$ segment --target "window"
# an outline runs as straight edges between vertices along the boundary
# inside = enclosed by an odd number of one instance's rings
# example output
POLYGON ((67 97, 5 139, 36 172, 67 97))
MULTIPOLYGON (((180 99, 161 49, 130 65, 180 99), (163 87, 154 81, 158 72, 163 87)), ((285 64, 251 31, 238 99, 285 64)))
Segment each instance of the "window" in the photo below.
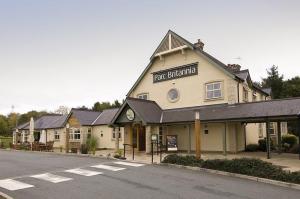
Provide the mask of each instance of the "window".
POLYGON ((204 134, 209 134, 208 125, 206 123, 204 126, 204 134))
MULTIPOLYGON (((112 134, 112 138, 115 139, 116 137, 116 130, 118 129, 114 128, 113 129, 112 134)), ((121 139, 121 133, 120 128, 118 128, 119 132, 119 139, 121 139)))
POLYGON ((177 89, 173 88, 169 90, 167 94, 167 97, 170 102, 175 102, 179 100, 179 93, 177 89))
POLYGON ((270 122, 270 126, 269 129, 270 135, 275 135, 275 128, 274 128, 276 123, 270 122))
POLYGON ((147 100, 148 98, 148 93, 140 93, 142 94, 138 94, 137 96, 139 99, 143 99, 147 100))
POLYGON ((259 138, 263 138, 263 124, 261 123, 259 123, 259 138))
POLYGON ((54 139, 56 140, 60 140, 60 135, 58 131, 54 131, 54 139))
POLYGON ((70 140, 80 140, 81 136, 80 129, 72 128, 70 128, 70 140))
POLYGON ((206 84, 206 99, 217 99, 222 97, 221 82, 212 82, 214 83, 210 83, 206 84))
POLYGON ((22 133, 24 137, 24 141, 23 139, 24 142, 28 142, 28 137, 29 133, 27 131, 23 131, 22 133))
POLYGON ((248 90, 245 88, 243 88, 243 100, 246 102, 248 102, 248 90))

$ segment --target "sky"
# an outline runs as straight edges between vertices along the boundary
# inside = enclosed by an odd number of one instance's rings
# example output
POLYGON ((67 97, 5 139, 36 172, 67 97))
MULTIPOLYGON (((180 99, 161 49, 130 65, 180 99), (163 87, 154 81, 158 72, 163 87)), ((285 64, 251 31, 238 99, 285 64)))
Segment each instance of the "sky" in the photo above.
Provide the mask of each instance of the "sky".
POLYGON ((274 65, 278 66, 285 79, 300 75, 300 61, 299 57, 300 37, 300 1, 285 0, 279 1, 254 0, 250 1, 242 0, 212 1, 190 0, 133 0, 129 1, 121 0, 110 1, 94 0, 0 0, 0 114, 8 114, 14 105, 14 111, 22 113, 32 110, 42 110, 53 111, 62 105, 70 107, 86 106, 90 107, 97 101, 107 101, 122 100, 149 62, 150 57, 166 33, 170 29, 194 44, 198 38, 205 42, 204 50, 226 64, 237 63, 250 70, 252 79, 257 81, 266 76, 266 69, 274 65))

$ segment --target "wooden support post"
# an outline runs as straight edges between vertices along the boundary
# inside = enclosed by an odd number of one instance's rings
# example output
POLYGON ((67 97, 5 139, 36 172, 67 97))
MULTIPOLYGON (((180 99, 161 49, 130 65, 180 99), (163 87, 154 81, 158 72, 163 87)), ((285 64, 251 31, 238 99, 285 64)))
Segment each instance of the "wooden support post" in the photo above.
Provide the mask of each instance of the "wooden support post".
POLYGON ((188 124, 188 154, 192 153, 191 152, 191 126, 192 125, 188 124))
POLYGON ((281 123, 279 120, 277 123, 277 138, 278 150, 278 154, 281 154, 282 150, 282 143, 281 140, 282 142, 281 138, 282 140, 281 133, 281 123))
POLYGON ((224 126, 223 141, 223 155, 226 156, 227 154, 227 124, 225 121, 224 126))
POLYGON ((267 159, 270 159, 271 157, 271 148, 270 144, 271 146, 270 141, 270 130, 269 126, 270 128, 270 123, 268 119, 266 121, 266 147, 267 155, 267 159))
POLYGON ((196 152, 196 157, 197 159, 201 159, 201 133, 200 126, 201 128, 200 123, 200 112, 195 112, 195 136, 196 152))
POLYGON ((69 133, 70 129, 69 128, 69 124, 66 125, 66 130, 65 145, 65 153, 68 153, 69 151, 69 133))

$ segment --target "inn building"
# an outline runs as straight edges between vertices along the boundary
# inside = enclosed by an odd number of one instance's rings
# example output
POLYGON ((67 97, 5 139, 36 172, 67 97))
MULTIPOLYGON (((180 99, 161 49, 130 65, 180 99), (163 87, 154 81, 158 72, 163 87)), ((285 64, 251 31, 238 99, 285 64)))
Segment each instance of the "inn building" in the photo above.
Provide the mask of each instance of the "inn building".
MULTIPOLYGON (((249 70, 241 69, 241 65, 233 64, 226 65, 205 51, 203 42, 199 40, 195 43, 191 43, 174 32, 169 30, 152 55, 149 63, 129 91, 121 108, 106 110, 101 112, 73 109, 68 116, 44 116, 36 121, 34 126, 40 133, 40 141, 47 142, 49 139, 53 141, 56 148, 66 148, 66 131, 70 129, 69 145, 76 148, 85 143, 86 139, 93 134, 98 140, 98 149, 115 149, 118 143, 121 149, 124 143, 133 146, 140 152, 151 153, 151 138, 156 138, 167 151, 175 151, 189 153, 194 153, 196 146, 195 121, 200 120, 200 145, 202 151, 228 153, 236 153, 244 150, 248 144, 257 144, 258 140, 267 137, 268 142, 271 138, 274 143, 280 144, 282 135, 287 133, 287 120, 297 120, 300 110, 300 98, 296 98, 277 100, 272 100, 270 96, 271 90, 261 88, 252 82, 249 70)), ((19 126, 14 133, 14 143, 27 141, 30 128, 28 123, 19 126)))

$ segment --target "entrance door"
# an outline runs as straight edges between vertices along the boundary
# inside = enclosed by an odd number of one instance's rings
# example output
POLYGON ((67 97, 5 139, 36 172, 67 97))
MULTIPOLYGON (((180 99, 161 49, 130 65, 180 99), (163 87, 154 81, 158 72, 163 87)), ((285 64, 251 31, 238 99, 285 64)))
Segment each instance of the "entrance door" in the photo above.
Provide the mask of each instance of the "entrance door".
POLYGON ((146 148, 146 140, 145 131, 145 127, 143 126, 139 128, 139 136, 138 134, 139 138, 139 151, 144 151, 146 150, 145 146, 146 148))

